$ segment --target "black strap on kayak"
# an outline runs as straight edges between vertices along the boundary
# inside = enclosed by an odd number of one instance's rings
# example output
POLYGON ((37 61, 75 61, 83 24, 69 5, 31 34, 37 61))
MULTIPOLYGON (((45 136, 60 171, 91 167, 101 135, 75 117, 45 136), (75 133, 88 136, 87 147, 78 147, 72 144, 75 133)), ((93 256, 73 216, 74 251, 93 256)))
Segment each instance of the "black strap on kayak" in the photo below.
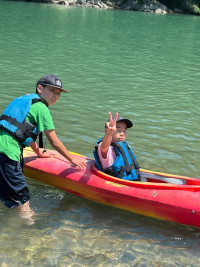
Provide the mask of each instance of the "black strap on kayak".
MULTIPOLYGON (((39 148, 44 148, 43 152, 42 153, 46 152, 48 150, 45 149, 45 145, 43 143, 43 134, 41 131, 39 134, 39 148)), ((46 142, 45 143, 46 145, 46 142)))
POLYGON ((43 148, 44 147, 43 142, 43 134, 41 131, 39 134, 39 148, 43 148))

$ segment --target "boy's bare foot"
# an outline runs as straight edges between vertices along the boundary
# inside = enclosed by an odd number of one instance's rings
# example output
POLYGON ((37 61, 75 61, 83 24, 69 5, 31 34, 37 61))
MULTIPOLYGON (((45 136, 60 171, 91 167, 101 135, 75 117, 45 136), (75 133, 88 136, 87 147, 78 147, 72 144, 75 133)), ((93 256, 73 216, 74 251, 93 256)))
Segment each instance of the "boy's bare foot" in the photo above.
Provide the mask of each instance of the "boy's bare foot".
POLYGON ((24 204, 23 204, 18 207, 17 206, 19 216, 20 218, 25 219, 29 222, 31 223, 28 223, 29 225, 34 224, 34 220, 31 218, 34 214, 34 211, 31 210, 29 203, 29 201, 28 201, 24 204))

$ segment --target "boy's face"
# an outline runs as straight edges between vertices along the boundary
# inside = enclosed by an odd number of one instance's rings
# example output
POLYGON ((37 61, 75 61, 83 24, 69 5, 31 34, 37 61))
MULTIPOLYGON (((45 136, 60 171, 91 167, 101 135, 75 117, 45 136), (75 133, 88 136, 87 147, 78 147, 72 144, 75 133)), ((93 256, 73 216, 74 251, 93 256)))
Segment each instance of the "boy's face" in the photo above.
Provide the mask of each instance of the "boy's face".
POLYGON ((45 87, 41 85, 38 85, 37 88, 38 93, 41 98, 47 102, 49 106, 51 106, 58 101, 59 98, 61 93, 61 89, 49 86, 45 86, 45 87))
POLYGON ((127 130, 127 126, 125 122, 121 121, 120 121, 116 123, 116 132, 113 134, 112 138, 112 142, 124 142, 126 138, 127 130))

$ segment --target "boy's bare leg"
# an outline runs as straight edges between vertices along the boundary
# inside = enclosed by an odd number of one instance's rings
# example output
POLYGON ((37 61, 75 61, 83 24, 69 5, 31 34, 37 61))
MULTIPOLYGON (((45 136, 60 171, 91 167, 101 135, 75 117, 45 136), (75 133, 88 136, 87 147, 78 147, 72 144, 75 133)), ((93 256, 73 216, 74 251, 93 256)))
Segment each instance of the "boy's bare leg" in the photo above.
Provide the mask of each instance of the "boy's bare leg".
POLYGON ((23 204, 18 207, 17 207, 19 215, 21 218, 25 218, 30 219, 31 217, 34 213, 35 212, 31 210, 29 203, 29 201, 27 201, 27 202, 23 204))

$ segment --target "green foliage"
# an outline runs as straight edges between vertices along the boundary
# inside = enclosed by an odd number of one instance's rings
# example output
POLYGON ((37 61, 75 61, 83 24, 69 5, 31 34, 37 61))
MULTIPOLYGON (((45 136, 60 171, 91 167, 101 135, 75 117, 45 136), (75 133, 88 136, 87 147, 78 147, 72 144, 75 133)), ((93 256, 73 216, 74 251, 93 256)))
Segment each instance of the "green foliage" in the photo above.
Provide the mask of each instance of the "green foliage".
POLYGON ((199 13, 200 13, 200 0, 159 0, 159 2, 171 9, 178 8, 182 9, 186 11, 188 5, 188 7, 193 7, 194 12, 199 13))
POLYGON ((138 0, 138 2, 140 5, 144 4, 144 0, 138 0))
POLYGON ((194 6, 195 10, 198 10, 200 7, 200 0, 159 0, 159 2, 160 2, 169 8, 174 9, 172 8, 178 7, 176 8, 181 8, 185 5, 187 4, 193 6, 194 6))
POLYGON ((194 10, 195 12, 200 14, 200 4, 198 5, 194 5, 194 10))
POLYGON ((169 8, 173 9, 174 8, 179 6, 183 1, 181 0, 160 0, 159 2, 163 4, 169 8))

